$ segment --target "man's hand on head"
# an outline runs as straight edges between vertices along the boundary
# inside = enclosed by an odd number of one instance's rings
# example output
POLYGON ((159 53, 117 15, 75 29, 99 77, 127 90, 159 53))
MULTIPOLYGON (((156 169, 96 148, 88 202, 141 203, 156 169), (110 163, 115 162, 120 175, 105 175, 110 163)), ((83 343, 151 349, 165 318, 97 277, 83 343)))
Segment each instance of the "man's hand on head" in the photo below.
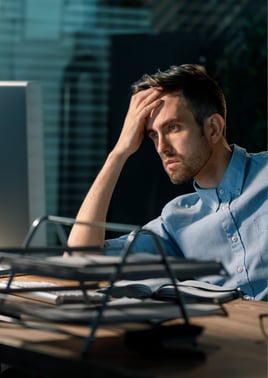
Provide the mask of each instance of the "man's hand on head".
POLYGON ((161 88, 151 88, 135 93, 131 98, 129 107, 120 136, 114 149, 119 153, 129 156, 136 152, 140 146, 142 142, 144 135, 144 131, 147 117, 149 116, 151 112, 161 104, 161 100, 162 92, 161 88))

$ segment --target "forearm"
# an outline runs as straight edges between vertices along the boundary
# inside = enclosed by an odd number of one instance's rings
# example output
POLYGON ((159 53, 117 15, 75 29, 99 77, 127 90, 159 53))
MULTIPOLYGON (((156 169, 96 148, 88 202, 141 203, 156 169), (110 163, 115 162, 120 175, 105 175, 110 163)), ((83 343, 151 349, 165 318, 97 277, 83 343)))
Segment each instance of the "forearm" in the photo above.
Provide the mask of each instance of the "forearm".
MULTIPOLYGON (((123 167, 128 157, 120 154, 113 150, 109 155, 104 165, 93 184, 86 196, 80 208, 76 218, 77 221, 88 222, 105 222, 109 206, 113 192, 123 167)), ((83 225, 75 224, 73 227, 69 236, 68 243, 69 246, 88 246, 92 245, 103 246, 105 237, 105 230, 102 228, 90 227, 83 225)))
MULTIPOLYGON (((144 130, 146 119, 152 110, 159 106, 161 102, 160 97, 162 92, 153 88, 148 89, 132 96, 129 109, 125 119, 123 127, 119 138, 114 148, 108 157, 103 167, 85 198, 77 215, 76 220, 82 222, 105 222, 109 206, 114 189, 124 165, 129 157, 137 151, 140 146, 144 136, 144 130)), ((75 224, 70 232, 68 243, 70 247, 79 246, 104 246, 105 230, 100 228, 90 227, 83 225, 75 224)))

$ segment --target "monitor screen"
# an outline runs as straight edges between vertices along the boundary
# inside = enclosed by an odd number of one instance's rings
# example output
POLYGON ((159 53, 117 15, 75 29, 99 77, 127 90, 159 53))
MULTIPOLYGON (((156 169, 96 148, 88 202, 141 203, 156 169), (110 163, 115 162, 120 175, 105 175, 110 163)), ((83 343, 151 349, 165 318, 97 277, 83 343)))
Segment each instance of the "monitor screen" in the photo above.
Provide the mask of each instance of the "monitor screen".
MULTIPOLYGON (((45 214, 44 158, 43 139, 42 102, 41 86, 38 82, 16 81, 0 81, 0 197, 0 247, 14 247, 21 246, 29 227, 35 218, 45 214)), ((40 240, 37 242, 43 242, 45 237, 44 233, 39 235, 40 240)))

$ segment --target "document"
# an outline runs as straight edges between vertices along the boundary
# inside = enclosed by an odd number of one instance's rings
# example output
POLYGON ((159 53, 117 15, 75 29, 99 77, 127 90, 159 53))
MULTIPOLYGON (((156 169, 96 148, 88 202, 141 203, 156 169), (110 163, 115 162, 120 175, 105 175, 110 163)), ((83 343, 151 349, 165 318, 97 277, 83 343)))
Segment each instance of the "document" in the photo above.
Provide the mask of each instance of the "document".
POLYGON ((5 276, 10 273, 10 265, 2 264, 0 264, 0 276, 5 276))
POLYGON ((2 292, 4 293, 17 296, 24 298, 38 301, 43 302, 48 304, 57 305, 68 303, 102 303, 105 295, 106 294, 98 292, 95 290, 88 290, 82 291, 79 286, 75 286, 71 287, 67 290, 62 286, 52 283, 48 281, 43 281, 15 280, 15 283, 14 280, 8 288, 7 285, 8 281, 0 281, 0 295, 2 292))
MULTIPOLYGON (((156 301, 151 299, 144 300, 124 297, 113 301, 108 302, 106 307, 102 314, 101 321, 102 324, 124 323, 135 322, 142 322, 156 324, 172 319, 183 318, 180 306, 176 304, 169 302, 156 301)), ((41 306, 34 304, 17 306, 17 312, 23 318, 29 320, 38 320, 68 324, 90 325, 97 317, 100 306, 96 306, 83 304, 69 304, 52 307, 41 306)), ((184 307, 189 317, 194 317, 211 316, 215 315, 226 316, 227 314, 223 307, 216 304, 209 304, 189 303, 184 307)))

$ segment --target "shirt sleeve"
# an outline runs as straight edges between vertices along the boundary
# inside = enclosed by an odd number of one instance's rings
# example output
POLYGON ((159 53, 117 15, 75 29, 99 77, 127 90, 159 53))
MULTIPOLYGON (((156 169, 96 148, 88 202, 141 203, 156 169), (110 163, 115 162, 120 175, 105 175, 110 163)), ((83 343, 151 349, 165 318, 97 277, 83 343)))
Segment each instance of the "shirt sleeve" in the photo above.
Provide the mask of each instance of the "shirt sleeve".
MULTIPOLYGON (((159 217, 146 224, 138 234, 133 245, 131 249, 132 253, 138 253, 142 252, 154 254, 158 254, 160 253, 157 247, 156 238, 167 255, 172 256, 183 257, 183 255, 175 241, 167 231, 161 217, 159 217)), ((128 233, 118 238, 113 239, 109 239, 105 241, 105 255, 119 255, 126 243, 128 239, 128 233)))

